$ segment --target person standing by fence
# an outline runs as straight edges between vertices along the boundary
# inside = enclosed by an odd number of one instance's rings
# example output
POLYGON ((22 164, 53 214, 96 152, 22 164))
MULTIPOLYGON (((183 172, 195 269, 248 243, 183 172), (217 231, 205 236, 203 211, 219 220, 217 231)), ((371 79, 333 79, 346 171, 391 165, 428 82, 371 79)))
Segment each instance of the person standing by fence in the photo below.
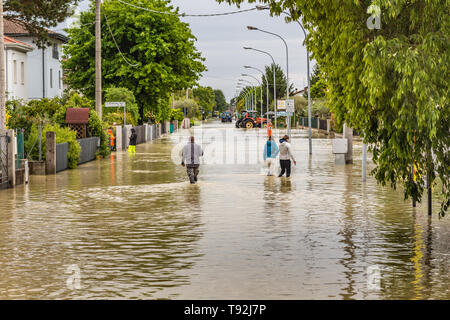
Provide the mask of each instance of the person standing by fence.
POLYGON ((196 144, 194 136, 191 136, 189 143, 185 145, 182 151, 182 166, 186 166, 189 179, 191 184, 195 184, 197 181, 197 177, 199 173, 200 161, 199 157, 203 156, 203 151, 200 145, 196 144))
POLYGON ((134 154, 136 152, 135 150, 137 142, 137 136, 136 132, 134 128, 131 128, 131 134, 129 142, 129 150, 128 150, 130 154, 134 154))

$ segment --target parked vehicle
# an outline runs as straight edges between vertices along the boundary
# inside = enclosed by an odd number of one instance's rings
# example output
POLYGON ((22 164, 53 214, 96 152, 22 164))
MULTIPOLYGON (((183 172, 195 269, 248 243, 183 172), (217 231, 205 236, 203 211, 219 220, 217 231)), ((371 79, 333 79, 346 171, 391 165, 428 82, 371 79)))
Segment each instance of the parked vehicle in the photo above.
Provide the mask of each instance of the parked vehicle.
POLYGON ((240 117, 241 118, 236 121, 236 127, 239 128, 243 128, 250 129, 256 127, 257 127, 261 128, 263 125, 268 123, 268 119, 264 118, 258 117, 258 112, 256 111, 243 110, 241 113, 240 117))
POLYGON ((226 112, 220 114, 221 122, 224 123, 228 122, 232 122, 232 115, 230 113, 226 112))

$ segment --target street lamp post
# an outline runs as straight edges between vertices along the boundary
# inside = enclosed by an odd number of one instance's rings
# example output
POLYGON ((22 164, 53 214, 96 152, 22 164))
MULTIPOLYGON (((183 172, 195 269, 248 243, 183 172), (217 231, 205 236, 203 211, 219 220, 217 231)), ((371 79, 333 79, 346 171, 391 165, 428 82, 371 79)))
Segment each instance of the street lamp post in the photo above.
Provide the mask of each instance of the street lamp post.
MULTIPOLYGON (((260 29, 252 26, 247 26, 248 30, 257 31, 258 31, 272 35, 273 35, 281 39, 285 45, 286 49, 286 65, 287 65, 286 69, 286 73, 287 85, 286 92, 287 102, 289 99, 289 51, 287 43, 284 38, 279 35, 278 34, 263 30, 260 29)), ((290 137, 291 133, 290 113, 288 111, 288 134, 290 137)))
POLYGON ((251 50, 266 54, 267 55, 272 59, 273 63, 273 79, 274 85, 273 83, 274 99, 274 103, 275 121, 275 128, 277 128, 277 111, 276 98, 277 100, 276 91, 276 80, 275 71, 276 66, 275 61, 272 55, 269 53, 265 51, 248 47, 244 47, 245 50, 251 50))
MULTIPOLYGON (((254 79, 260 84, 261 96, 261 112, 260 110, 261 116, 261 129, 263 126, 262 127, 263 112, 263 108, 262 91, 262 83, 255 77, 251 75, 246 74, 242 74, 242 76, 245 76, 250 77, 254 79)), ((255 109, 256 111, 256 107, 255 105, 255 109)))
POLYGON ((250 84, 250 85, 252 88, 252 89, 255 93, 254 100, 254 104, 252 105, 252 109, 253 111, 253 106, 254 106, 256 110, 256 89, 253 83, 243 79, 241 79, 238 81, 244 82, 250 84))
MULTIPOLYGON (((267 116, 269 116, 269 86, 267 79, 268 80, 266 77, 266 86, 267 84, 266 93, 266 108, 267 116)), ((253 69, 259 71, 261 74, 262 72, 263 78, 265 75, 265 73, 259 69, 251 66, 244 66, 244 68, 249 69, 253 69)), ((262 100, 262 97, 261 98, 262 100)))
POLYGON ((243 92, 247 94, 244 96, 245 100, 245 105, 247 111, 248 109, 248 104, 249 106, 248 99, 248 95, 251 94, 252 101, 253 99, 253 95, 251 90, 246 90, 248 89, 244 87, 240 89, 243 91, 245 91, 243 92))
MULTIPOLYGON (((306 48, 307 56, 307 68, 308 90, 308 112, 309 134, 309 150, 310 156, 312 153, 312 137, 311 120, 312 122, 311 115, 311 85, 310 64, 310 53, 308 49, 309 48, 306 48)), ((301 28, 304 34, 306 40, 307 35, 303 25, 302 24, 299 20, 295 20, 301 28)), ((270 10, 270 7, 264 6, 256 6, 257 10, 270 10)), ((292 18, 291 14, 287 12, 281 12, 284 14, 292 18)))

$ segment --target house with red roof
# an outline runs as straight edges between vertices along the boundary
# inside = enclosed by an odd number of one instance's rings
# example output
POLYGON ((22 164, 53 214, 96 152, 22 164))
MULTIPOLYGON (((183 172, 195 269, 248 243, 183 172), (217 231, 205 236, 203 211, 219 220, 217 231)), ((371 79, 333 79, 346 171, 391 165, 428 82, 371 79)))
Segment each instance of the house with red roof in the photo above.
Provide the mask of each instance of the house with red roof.
POLYGON ((59 97, 63 95, 63 71, 61 62, 62 56, 62 46, 68 42, 68 38, 61 34, 49 30, 48 33, 50 39, 51 45, 43 49, 38 48, 35 43, 35 39, 23 25, 17 22, 9 20, 5 17, 4 24, 5 44, 7 38, 16 43, 11 43, 10 51, 6 45, 6 58, 8 69, 6 72, 10 86, 6 88, 8 93, 8 99, 19 98, 26 100, 59 97))

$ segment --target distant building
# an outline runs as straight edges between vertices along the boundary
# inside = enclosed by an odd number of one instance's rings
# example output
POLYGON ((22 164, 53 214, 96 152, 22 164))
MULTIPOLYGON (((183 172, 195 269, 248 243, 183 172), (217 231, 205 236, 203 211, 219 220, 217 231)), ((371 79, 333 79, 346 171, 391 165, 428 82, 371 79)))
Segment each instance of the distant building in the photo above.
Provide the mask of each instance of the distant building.
POLYGON ((294 96, 302 96, 306 93, 308 92, 308 87, 305 87, 305 88, 301 90, 295 89, 295 92, 291 95, 294 96))
MULTIPOLYGON (((32 49, 26 52, 26 58, 22 57, 23 67, 25 79, 24 83, 24 87, 26 91, 26 95, 20 94, 24 99, 28 100, 57 97, 63 95, 63 71, 61 62, 62 54, 62 45, 68 42, 68 38, 61 34, 48 30, 51 45, 43 49, 38 49, 34 42, 35 38, 32 37, 24 26, 16 22, 4 18, 4 35, 23 44, 27 45, 32 49)), ((12 95, 7 98, 13 99, 12 95)), ((21 63, 20 68, 23 68, 21 63)))
POLYGON ((5 49, 5 88, 7 99, 13 99, 28 100, 28 92, 27 88, 29 83, 27 79, 26 73, 28 66, 27 54, 35 49, 30 45, 12 38, 6 36, 4 37, 5 49))

